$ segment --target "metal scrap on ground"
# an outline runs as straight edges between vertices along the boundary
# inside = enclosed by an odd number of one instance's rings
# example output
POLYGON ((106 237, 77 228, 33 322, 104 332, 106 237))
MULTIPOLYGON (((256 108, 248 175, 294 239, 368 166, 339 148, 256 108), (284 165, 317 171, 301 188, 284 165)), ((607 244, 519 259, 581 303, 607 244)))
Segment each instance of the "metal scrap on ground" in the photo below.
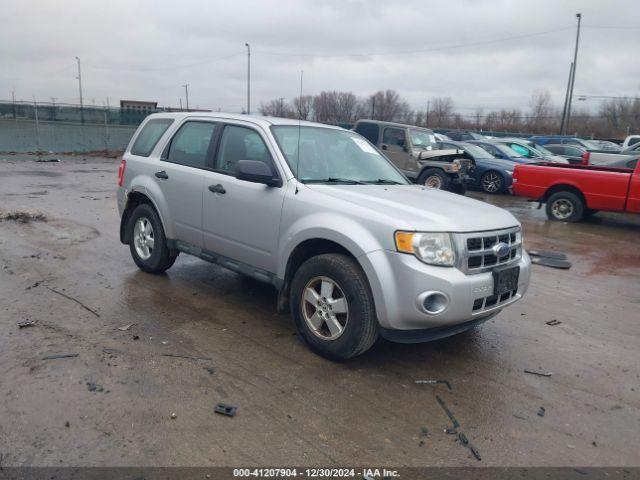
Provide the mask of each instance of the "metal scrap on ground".
POLYGON ((446 385, 449 390, 453 390, 452 389, 450 382, 446 380, 416 380, 415 383, 418 384, 430 384, 434 385, 437 384, 441 384, 446 385))
POLYGON ((539 376, 548 377, 550 377, 554 374, 551 372, 539 372, 525 369, 524 372, 525 373, 531 374, 539 376))
POLYGON ((162 356, 169 357, 181 358, 195 360, 212 360, 212 358, 208 357, 197 357, 184 355, 174 354, 162 354, 162 356))
POLYGON ((74 358, 79 356, 79 354, 77 353, 73 353, 71 354, 59 354, 47 356, 43 357, 42 360, 62 359, 65 358, 74 358))
POLYGON ((217 413, 223 415, 232 417, 235 416, 235 415, 237 411, 237 407, 230 405, 229 405, 222 403, 218 403, 214 408, 215 413, 217 413))

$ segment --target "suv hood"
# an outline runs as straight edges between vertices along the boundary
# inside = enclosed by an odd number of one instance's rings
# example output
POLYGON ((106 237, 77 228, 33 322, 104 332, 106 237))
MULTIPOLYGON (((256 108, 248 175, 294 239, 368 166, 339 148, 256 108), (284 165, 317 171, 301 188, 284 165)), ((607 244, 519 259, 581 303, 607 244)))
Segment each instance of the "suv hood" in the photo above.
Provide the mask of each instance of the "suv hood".
MULTIPOLYGON (((483 202, 460 195, 416 185, 338 185, 306 184, 309 189, 373 212, 385 217, 384 221, 395 229, 405 229, 421 231, 468 232, 507 228, 520 225, 513 215, 505 210, 483 202)), ((357 214, 357 209, 349 209, 348 205, 342 205, 339 210, 357 214)))

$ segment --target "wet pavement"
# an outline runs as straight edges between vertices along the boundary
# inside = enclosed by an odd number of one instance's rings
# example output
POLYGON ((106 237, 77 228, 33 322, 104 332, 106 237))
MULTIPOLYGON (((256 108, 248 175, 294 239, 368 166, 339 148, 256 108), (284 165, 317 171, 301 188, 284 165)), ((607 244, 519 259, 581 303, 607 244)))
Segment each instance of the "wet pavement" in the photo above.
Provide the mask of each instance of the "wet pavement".
POLYGON ((62 163, 36 163, 24 156, 0 156, 0 209, 43 212, 47 222, 0 221, 0 451, 5 465, 220 465, 571 466, 639 465, 640 397, 639 347, 640 325, 640 217, 600 213, 585 224, 548 223, 542 210, 518 197, 471 195, 508 208, 523 222, 526 247, 566 252, 574 267, 566 271, 534 265, 531 288, 525 298, 476 330, 429 344, 403 345, 381 341, 365 355, 345 363, 331 363, 311 353, 296 335, 291 317, 276 313, 276 293, 271 287, 183 254, 165 276, 140 273, 118 238, 119 224, 115 199, 117 160, 61 157, 62 163), (480 462, 446 430, 452 423, 435 397, 442 399, 482 457, 480 462), (213 413, 218 401, 239 407, 233 419, 213 413), (446 379, 452 386, 415 384, 427 379, 446 379), (525 369, 554 373, 550 378, 524 373, 525 369), (38 320, 34 326, 19 328, 18 322, 38 320), (68 357, 43 360, 49 356, 78 354, 68 357))

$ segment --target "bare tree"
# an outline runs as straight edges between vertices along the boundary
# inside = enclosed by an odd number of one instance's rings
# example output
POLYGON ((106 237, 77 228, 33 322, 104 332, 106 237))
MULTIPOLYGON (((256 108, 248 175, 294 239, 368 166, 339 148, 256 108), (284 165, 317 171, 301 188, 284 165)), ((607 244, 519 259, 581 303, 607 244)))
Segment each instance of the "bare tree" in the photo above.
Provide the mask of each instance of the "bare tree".
POLYGON ((533 93, 529 103, 530 109, 530 117, 528 118, 527 125, 530 131, 538 133, 548 131, 551 129, 551 125, 555 123, 555 119, 553 118, 554 110, 551 100, 551 96, 549 90, 542 90, 533 93))
POLYGON ((385 91, 378 91, 369 97, 369 102, 372 107, 372 118, 385 121, 398 121, 405 122, 409 121, 412 114, 411 110, 407 102, 403 100, 395 90, 387 90, 385 91))
POLYGON ((306 120, 310 119, 312 115, 314 97, 311 95, 305 95, 294 98, 293 106, 299 118, 306 120))
POLYGON ((445 127, 450 125, 454 111, 453 100, 449 97, 436 97, 430 101, 429 120, 429 124, 438 127, 445 127))
POLYGON ((268 116, 288 118, 296 118, 296 113, 293 107, 292 107, 282 98, 274 99, 266 103, 262 103, 259 110, 262 115, 268 116))

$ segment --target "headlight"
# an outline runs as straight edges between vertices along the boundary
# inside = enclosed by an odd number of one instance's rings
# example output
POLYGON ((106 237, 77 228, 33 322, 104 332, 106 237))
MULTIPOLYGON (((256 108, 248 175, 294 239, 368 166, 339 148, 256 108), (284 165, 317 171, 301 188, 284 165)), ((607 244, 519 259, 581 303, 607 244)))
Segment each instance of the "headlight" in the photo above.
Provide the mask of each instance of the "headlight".
POLYGON ((418 259, 428 264, 442 266, 453 266, 455 262, 455 254, 450 233, 405 232, 399 231, 395 233, 395 241, 396 247, 399 252, 411 254, 415 255, 418 259))

